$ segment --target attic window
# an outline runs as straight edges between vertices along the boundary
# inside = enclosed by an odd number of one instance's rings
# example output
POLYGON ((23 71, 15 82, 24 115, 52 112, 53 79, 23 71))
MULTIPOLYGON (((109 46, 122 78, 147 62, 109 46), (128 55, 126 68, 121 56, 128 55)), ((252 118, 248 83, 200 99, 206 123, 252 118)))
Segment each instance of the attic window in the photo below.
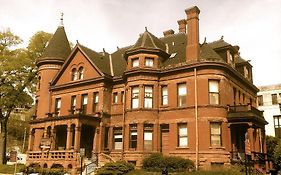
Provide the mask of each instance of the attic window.
POLYGON ((177 54, 178 53, 172 53, 169 58, 174 58, 177 54))
POLYGON ((153 67, 153 65, 154 59, 152 58, 145 58, 145 66, 149 67, 153 67))
POLYGON ((137 57, 136 59, 132 59, 132 67, 139 67, 139 59, 137 57))
POLYGON ((78 73, 79 71, 79 79, 83 79, 84 75, 84 68, 82 67, 80 67, 78 73))
POLYGON ((73 68, 72 71, 71 80, 74 81, 78 79, 78 72, 76 68, 73 68))

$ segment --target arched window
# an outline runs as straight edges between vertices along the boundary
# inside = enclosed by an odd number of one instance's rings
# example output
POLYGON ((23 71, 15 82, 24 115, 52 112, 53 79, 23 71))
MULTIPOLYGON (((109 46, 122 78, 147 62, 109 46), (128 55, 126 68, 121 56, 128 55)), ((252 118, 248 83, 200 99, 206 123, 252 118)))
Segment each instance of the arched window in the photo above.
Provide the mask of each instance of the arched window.
POLYGON ((80 80, 83 79, 84 75, 84 68, 82 67, 80 67, 78 73, 79 71, 79 78, 80 80))
POLYGON ((71 80, 74 81, 78 79, 78 73, 76 68, 73 68, 72 71, 72 76, 71 80))

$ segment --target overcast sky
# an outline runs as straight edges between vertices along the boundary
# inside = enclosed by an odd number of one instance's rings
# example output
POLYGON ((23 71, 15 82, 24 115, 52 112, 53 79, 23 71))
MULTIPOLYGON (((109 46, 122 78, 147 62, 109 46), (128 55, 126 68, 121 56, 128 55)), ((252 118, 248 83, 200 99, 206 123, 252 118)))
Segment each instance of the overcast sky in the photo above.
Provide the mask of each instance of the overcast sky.
POLYGON ((69 40, 75 44, 77 39, 82 44, 96 51, 102 51, 103 48, 109 52, 115 51, 117 47, 124 47, 135 43, 140 33, 144 32, 146 26, 156 37, 162 37, 165 30, 172 29, 178 33, 178 27, 177 20, 186 18, 185 9, 192 6, 196 5, 201 9, 200 18, 200 42, 202 43, 206 37, 208 43, 219 39, 223 35, 225 41, 233 45, 239 45, 241 56, 246 60, 251 60, 253 68, 254 83, 258 86, 262 85, 281 84, 281 9, 281 0, 78 0, 0 0, 0 29, 10 28, 13 33, 21 37, 26 44, 32 35, 39 31, 54 33, 58 26, 61 12, 64 12, 64 25, 69 40))

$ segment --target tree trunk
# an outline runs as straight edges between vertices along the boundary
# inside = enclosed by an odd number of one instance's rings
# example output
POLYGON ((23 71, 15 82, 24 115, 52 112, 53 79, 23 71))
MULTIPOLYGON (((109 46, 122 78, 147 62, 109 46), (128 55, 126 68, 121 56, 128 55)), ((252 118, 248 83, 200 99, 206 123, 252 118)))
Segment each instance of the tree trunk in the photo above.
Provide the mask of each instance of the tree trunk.
POLYGON ((0 134, 0 165, 6 164, 7 163, 6 152, 7 136, 7 119, 6 121, 5 119, 1 121, 0 134))

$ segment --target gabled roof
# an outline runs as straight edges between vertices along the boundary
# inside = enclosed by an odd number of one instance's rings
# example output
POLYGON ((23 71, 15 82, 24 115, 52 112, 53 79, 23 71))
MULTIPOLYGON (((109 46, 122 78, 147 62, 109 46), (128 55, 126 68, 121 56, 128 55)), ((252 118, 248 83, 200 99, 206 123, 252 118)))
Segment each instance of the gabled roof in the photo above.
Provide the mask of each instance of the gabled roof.
POLYGON ((38 57, 37 63, 45 61, 58 61, 60 62, 65 60, 69 55, 71 53, 71 49, 63 26, 59 26, 53 36, 49 42, 42 55, 39 59, 38 57))
POLYGON ((99 70, 105 74, 110 75, 111 75, 110 69, 110 65, 109 54, 105 52, 104 52, 101 54, 94 51, 80 44, 79 45, 83 52, 84 51, 88 58, 97 66, 99 70))

